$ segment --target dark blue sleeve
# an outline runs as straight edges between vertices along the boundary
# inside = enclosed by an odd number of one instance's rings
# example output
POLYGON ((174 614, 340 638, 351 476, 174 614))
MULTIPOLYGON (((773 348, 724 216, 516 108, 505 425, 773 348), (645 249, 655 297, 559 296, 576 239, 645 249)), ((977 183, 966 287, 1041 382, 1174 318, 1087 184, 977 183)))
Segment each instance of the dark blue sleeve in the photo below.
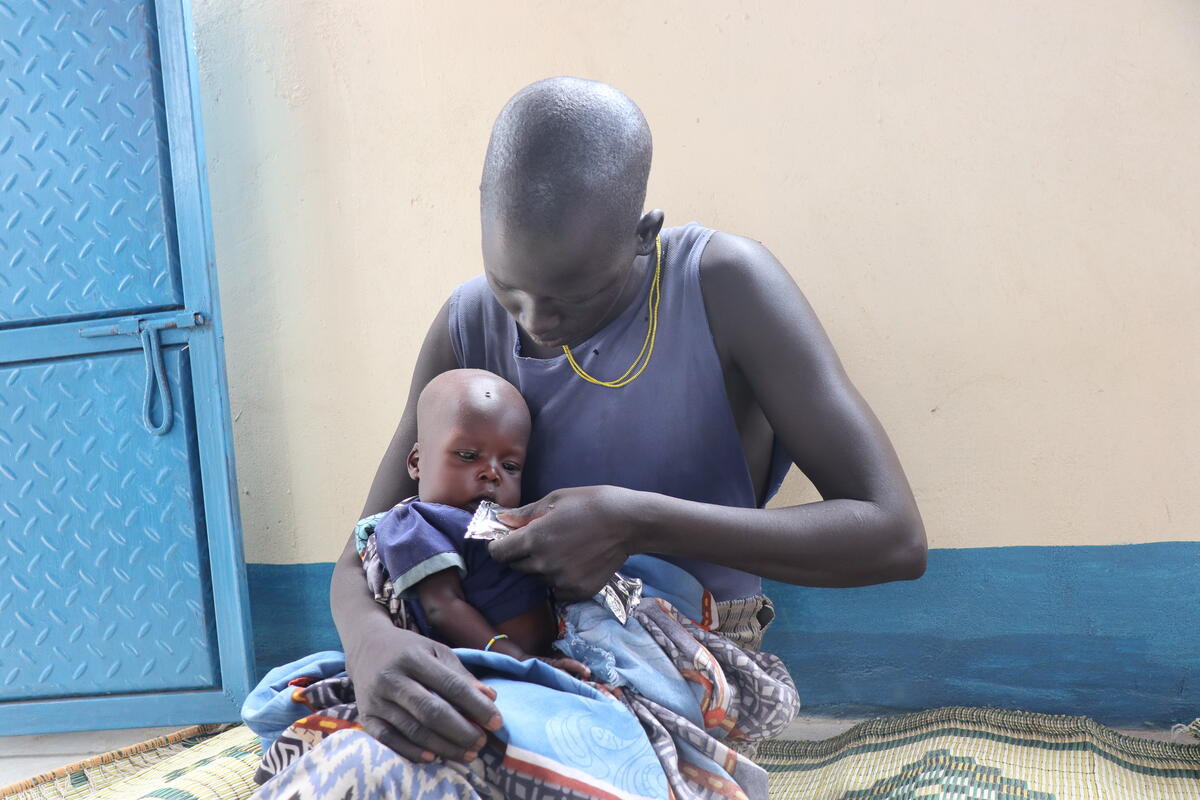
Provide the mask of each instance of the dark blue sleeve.
POLYGON ((376 547, 397 592, 407 591, 425 578, 447 569, 456 568, 462 578, 469 569, 462 555, 463 535, 471 516, 468 512, 447 506, 414 502, 391 509, 375 526, 376 547))
MULTIPOLYGON (((417 501, 392 509, 375 527, 376 546, 397 592, 407 591, 428 576, 449 568, 458 568, 464 599, 493 626, 524 613, 546 602, 548 595, 546 587, 537 577, 518 572, 492 559, 489 554, 486 541, 464 539, 472 513, 453 507, 417 501)), ((420 625, 423 612, 414 599, 413 604, 420 625)))
POLYGON ((487 542, 465 539, 463 553, 467 573, 462 582, 465 599, 484 616, 490 624, 495 625, 529 611, 547 601, 548 591, 544 583, 536 576, 519 572, 492 559, 488 553, 487 542))

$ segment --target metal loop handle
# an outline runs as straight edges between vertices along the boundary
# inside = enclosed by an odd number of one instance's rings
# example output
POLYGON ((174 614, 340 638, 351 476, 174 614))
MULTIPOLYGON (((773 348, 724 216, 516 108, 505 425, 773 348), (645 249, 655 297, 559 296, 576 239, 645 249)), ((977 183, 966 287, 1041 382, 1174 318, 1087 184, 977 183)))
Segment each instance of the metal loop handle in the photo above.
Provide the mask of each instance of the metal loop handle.
POLYGON ((207 321, 202 312, 184 311, 169 315, 147 319, 134 317, 112 320, 96 325, 79 329, 79 335, 86 338, 126 335, 138 336, 141 342, 146 365, 146 385, 143 403, 143 423, 148 432, 155 435, 164 435, 171 430, 173 423, 173 402, 164 364, 159 335, 159 330, 191 328, 206 325, 207 321), (153 399, 156 389, 160 399, 162 414, 159 424, 155 425, 152 420, 153 399))
POLYGON ((148 432, 155 435, 164 435, 171 429, 173 422, 173 402, 165 371, 157 326, 146 326, 140 333, 146 365, 146 384, 143 403, 143 423, 148 432), (152 420, 153 397, 156 387, 161 402, 162 414, 159 424, 155 425, 152 420))

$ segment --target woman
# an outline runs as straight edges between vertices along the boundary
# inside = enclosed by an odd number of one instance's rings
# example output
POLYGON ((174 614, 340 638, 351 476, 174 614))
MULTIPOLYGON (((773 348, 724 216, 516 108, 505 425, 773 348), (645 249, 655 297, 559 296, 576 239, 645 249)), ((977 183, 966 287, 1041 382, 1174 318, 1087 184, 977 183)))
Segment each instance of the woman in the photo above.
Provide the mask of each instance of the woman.
MULTIPOLYGON (((492 545, 492 556, 544 578, 563 600, 593 595, 630 554, 656 552, 690 571, 713 593, 734 637, 753 645, 772 613, 758 586, 762 577, 809 586, 856 586, 921 576, 925 563, 925 533, 909 487, 886 435, 845 374, 815 315, 785 270, 756 242, 694 226, 664 229, 662 211, 642 212, 651 157, 650 131, 635 104, 610 86, 574 79, 552 79, 529 86, 510 101, 496 122, 485 163, 481 202, 485 276, 461 286, 437 314, 420 352, 406 409, 374 481, 362 516, 381 511, 414 492, 403 465, 415 437, 415 399, 432 376, 459 367, 490 369, 517 385, 533 410, 535 432, 526 469, 526 504, 505 519, 522 530, 492 545), (808 476, 824 499, 816 504, 763 510, 792 462, 808 476)), ((477 725, 494 730, 502 724, 489 692, 469 675, 448 648, 396 627, 365 589, 352 540, 336 567, 330 598, 366 731, 411 761, 475 759, 484 741, 477 725)))

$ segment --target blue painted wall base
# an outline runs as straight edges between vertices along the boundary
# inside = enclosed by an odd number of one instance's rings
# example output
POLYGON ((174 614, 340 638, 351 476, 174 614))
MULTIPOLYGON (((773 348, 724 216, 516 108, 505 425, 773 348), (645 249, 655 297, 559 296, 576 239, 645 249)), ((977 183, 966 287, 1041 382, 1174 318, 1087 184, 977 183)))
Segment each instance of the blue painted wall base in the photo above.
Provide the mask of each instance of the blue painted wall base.
POLYGON ((782 623, 768 631, 766 647, 786 658, 809 711, 844 714, 877 707, 906 710, 951 705, 986 705, 1051 713, 1084 714, 1109 724, 1162 726, 1200 716, 1200 545, 1197 541, 1118 546, 981 548, 931 551, 927 573, 922 580, 846 590, 770 586, 769 590, 781 610, 782 623))
MULTIPOLYGON (((951 705, 995 706, 1043 712, 1091 716, 1110 725, 1161 727, 1200 716, 1200 541, 1100 547, 1006 547, 931 551, 927 575, 918 581, 846 590, 767 586, 781 615, 767 635, 766 648, 786 658, 809 713, 850 716, 951 705)), ((333 564, 251 565, 249 571, 259 673, 311 651, 340 648, 328 609, 328 584, 333 564)))

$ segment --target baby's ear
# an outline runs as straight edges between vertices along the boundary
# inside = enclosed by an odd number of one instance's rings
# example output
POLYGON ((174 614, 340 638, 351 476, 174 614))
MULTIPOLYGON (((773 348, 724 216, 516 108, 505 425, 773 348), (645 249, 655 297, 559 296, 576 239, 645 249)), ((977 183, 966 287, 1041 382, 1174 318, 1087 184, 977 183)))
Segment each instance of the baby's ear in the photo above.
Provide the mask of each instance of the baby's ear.
POLYGON ((414 443, 407 459, 407 467, 409 476, 414 480, 419 480, 419 443, 414 443))

